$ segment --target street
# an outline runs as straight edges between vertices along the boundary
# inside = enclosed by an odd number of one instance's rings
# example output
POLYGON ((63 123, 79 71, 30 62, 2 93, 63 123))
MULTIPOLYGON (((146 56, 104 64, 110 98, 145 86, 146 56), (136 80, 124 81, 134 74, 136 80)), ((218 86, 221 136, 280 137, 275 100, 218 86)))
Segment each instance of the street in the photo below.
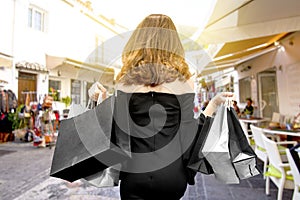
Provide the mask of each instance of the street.
POLYGON ((89 185, 80 181, 77 181, 73 183, 69 183, 60 179, 49 177, 50 169, 54 148, 41 148, 35 147, 30 143, 19 143, 12 142, 8 143, 4 143, 0 144, 0 160, 1 158, 0 167, 0 200, 10 200, 14 199, 19 200, 35 199, 40 200, 45 199, 104 199, 106 200, 119 199, 118 188, 110 188, 100 189, 89 185))
MULTIPOLYGON (((108 188, 99 188, 92 186, 86 182, 78 181, 71 183, 55 178, 49 176, 49 174, 54 148, 42 148, 34 147, 32 143, 12 142, 0 143, 0 200, 7 200, 82 200, 116 200, 120 199, 118 187, 108 188)), ((189 186, 182 200, 197 200, 201 199, 208 200, 227 200, 232 199, 255 200, 260 199, 271 200, 276 199, 277 189, 272 183, 271 185, 270 196, 265 195, 264 190, 264 181, 261 174, 246 180, 242 180, 240 184, 236 185, 227 185, 217 182, 213 176, 202 175, 198 173, 195 186, 189 186)), ((284 190, 283 200, 290 200, 293 194, 293 190, 284 190)), ((260 162, 259 167, 262 167, 260 162)))

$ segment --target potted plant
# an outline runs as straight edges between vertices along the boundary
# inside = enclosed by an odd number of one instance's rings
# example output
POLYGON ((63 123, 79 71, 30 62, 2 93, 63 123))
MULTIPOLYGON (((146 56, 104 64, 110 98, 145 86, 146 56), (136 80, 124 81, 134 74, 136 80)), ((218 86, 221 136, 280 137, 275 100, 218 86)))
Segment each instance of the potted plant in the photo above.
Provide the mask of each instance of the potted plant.
MULTIPOLYGON (((11 126, 12 131, 14 131, 21 128, 20 125, 21 127, 21 120, 23 119, 20 119, 19 114, 20 113, 22 108, 24 105, 22 104, 20 105, 16 108, 15 112, 12 112, 8 113, 8 119, 11 123, 12 128, 11 126)), ((13 133, 9 133, 8 140, 9 141, 13 141, 14 139, 14 135, 13 133)))
POLYGON ((62 98, 62 102, 66 104, 65 105, 66 109, 63 110, 63 114, 64 118, 67 118, 69 111, 68 107, 70 106, 71 102, 71 98, 68 96, 62 98))

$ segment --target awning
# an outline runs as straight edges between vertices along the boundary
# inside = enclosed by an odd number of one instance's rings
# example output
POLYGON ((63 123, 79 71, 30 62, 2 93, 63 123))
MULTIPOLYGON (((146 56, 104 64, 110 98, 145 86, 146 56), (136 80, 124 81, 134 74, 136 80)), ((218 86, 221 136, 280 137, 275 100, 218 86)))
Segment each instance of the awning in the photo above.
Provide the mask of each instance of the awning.
POLYGON ((284 1, 280 0, 218 0, 208 22, 204 29, 196 41, 201 44, 208 47, 207 52, 213 61, 203 67, 200 76, 210 74, 218 71, 222 71, 228 68, 234 67, 239 64, 253 58, 277 49, 277 47, 273 44, 289 34, 300 30, 300 0, 288 0, 284 1))
POLYGON ((7 54, 0 52, 0 67, 10 67, 12 66, 13 58, 13 57, 7 54))
POLYGON ((286 32, 292 32, 300 30, 300 1, 298 0, 245 0, 218 0, 218 1, 208 23, 197 41, 203 44, 217 44, 243 40, 274 35, 286 32))
POLYGON ((201 75, 211 74, 212 73, 234 67, 246 61, 262 55, 278 49, 278 42, 285 37, 291 33, 282 33, 276 35, 261 37, 246 40, 231 42, 224 44, 222 48, 218 52, 210 63, 202 70, 201 75))
POLYGON ((17 62, 15 65, 16 68, 20 70, 36 71, 39 72, 49 73, 49 70, 43 65, 39 63, 34 62, 20 61, 22 62, 17 62))
POLYGON ((46 55, 46 64, 47 66, 50 70, 50 76, 65 78, 69 78, 79 80, 90 82, 93 82, 98 81, 103 84, 107 86, 113 85, 114 75, 114 68, 103 64, 89 63, 84 62, 69 58, 65 57, 61 57, 46 55))
POLYGON ((235 59, 240 59, 253 54, 261 50, 269 47, 273 45, 277 42, 284 37, 288 35, 288 33, 281 33, 281 34, 263 37, 256 38, 245 40, 226 43, 221 49, 215 56, 213 60, 214 62, 218 61, 219 62, 223 62, 235 59))
POLYGON ((220 70, 220 68, 231 67, 247 59, 253 58, 253 54, 255 56, 277 49, 269 42, 273 38, 279 35, 300 30, 300 0, 240 0, 217 0, 215 8, 206 26, 196 41, 203 45, 208 44, 224 44, 220 51, 216 53, 213 53, 214 62, 209 64, 203 71, 211 71, 220 70))
POLYGON ((110 66, 104 65, 106 64, 88 63, 84 62, 69 58, 65 57, 61 57, 46 55, 46 64, 49 69, 54 69, 63 65, 71 65, 80 68, 85 69, 96 72, 103 73, 114 73, 114 69, 110 66))

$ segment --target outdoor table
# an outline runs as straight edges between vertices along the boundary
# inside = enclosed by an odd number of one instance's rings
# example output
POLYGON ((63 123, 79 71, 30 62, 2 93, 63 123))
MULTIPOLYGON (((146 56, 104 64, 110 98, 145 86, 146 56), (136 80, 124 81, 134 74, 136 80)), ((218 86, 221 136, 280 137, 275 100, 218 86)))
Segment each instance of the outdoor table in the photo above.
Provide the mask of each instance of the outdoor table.
MULTIPOLYGON (((292 141, 292 137, 300 137, 300 129, 294 129, 290 130, 278 128, 263 128, 263 132, 266 133, 276 135, 283 135, 287 136, 287 141, 292 141)), ((290 147, 293 145, 288 145, 288 147, 290 147)))
POLYGON ((247 124, 257 124, 263 122, 269 121, 271 119, 265 118, 251 117, 253 118, 239 118, 239 120, 247 124))
POLYGON ((300 137, 300 129, 294 129, 290 130, 278 128, 263 128, 263 132, 271 134, 283 135, 290 136, 294 137, 292 136, 300 137))
POLYGON ((261 118, 257 117, 245 118, 241 117, 238 119, 242 122, 244 122, 248 130, 248 132, 251 132, 250 127, 249 125, 252 124, 258 124, 263 122, 270 121, 270 119, 268 118, 261 118))

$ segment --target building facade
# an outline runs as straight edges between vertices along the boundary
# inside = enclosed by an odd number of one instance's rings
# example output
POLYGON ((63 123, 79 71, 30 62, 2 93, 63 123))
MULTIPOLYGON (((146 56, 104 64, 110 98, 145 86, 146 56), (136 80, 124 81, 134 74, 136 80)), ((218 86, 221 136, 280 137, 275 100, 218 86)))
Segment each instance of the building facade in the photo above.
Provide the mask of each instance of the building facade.
POLYGON ((0 38, 0 78, 4 84, 6 89, 10 89, 15 92, 20 104, 24 104, 25 98, 29 93, 32 101, 40 101, 47 94, 54 95, 57 100, 69 96, 75 103, 79 103, 85 105, 87 100, 87 88, 95 81, 101 81, 106 87, 110 87, 113 83, 114 71, 113 66, 109 66, 102 63, 104 54, 97 50, 103 41, 121 33, 125 30, 105 18, 95 14, 90 1, 72 0, 8 0, 0 2, 0 11, 1 18, 0 25, 3 31, 0 38))

